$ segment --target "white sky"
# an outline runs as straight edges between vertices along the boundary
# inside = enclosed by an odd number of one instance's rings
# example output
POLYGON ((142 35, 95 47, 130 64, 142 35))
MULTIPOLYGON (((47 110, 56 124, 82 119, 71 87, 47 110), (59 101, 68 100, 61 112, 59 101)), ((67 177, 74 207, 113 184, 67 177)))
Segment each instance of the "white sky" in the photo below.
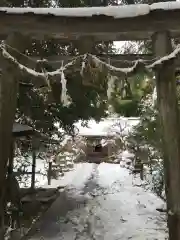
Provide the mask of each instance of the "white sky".
POLYGON ((128 49, 131 50, 131 53, 140 53, 139 50, 139 44, 135 41, 114 41, 114 45, 117 50, 117 53, 120 54, 122 53, 123 55, 124 49, 128 49))
POLYGON ((118 50, 118 52, 121 51, 123 46, 126 42, 127 41, 114 41, 114 44, 115 46, 118 50))

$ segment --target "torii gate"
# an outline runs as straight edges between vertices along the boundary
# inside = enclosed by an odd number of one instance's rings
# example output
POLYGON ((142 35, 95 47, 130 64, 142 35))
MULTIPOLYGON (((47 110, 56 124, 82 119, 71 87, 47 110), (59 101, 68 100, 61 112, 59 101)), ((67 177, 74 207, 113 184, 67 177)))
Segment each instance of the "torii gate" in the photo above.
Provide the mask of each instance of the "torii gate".
MULTIPOLYGON (((17 32, 37 38, 42 38, 49 36, 67 41, 72 40, 80 41, 84 38, 91 40, 88 42, 109 41, 142 40, 149 39, 153 39, 154 53, 155 57, 161 57, 168 54, 172 51, 171 38, 180 37, 180 3, 176 2, 168 2, 164 3, 158 3, 150 5, 142 4, 123 6, 61 9, 34 9, 28 8, 24 9, 18 8, 0 8, 0 27, 2 36, 17 32)), ((170 240, 180 239, 180 186, 180 145, 179 118, 175 80, 175 65, 173 60, 166 64, 162 64, 156 71, 156 83, 158 100, 158 104, 163 136, 164 162, 166 189, 168 208, 168 221, 170 232, 170 240)), ((0 95, 1 99, 0 106, 0 168, 3 169, 7 166, 5 161, 8 157, 9 151, 9 141, 11 134, 14 118, 16 106, 15 106, 18 82, 15 75, 15 79, 10 72, 9 66, 7 66, 6 61, 2 59, 2 66, 3 70, 0 85, 0 95)), ((0 196, 3 195, 2 187, 4 183, 3 174, 0 174, 0 196)), ((84 45, 82 52, 86 52, 90 51, 90 47, 87 41, 84 45)), ((0 207, 4 206, 0 197, 0 207)))

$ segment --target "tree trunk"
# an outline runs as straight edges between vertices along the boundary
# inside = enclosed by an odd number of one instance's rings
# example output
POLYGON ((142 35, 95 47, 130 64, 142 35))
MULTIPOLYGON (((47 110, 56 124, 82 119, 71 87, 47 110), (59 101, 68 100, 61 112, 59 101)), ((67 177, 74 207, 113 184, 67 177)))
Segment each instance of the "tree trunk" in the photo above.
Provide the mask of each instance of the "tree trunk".
MULTIPOLYGON (((180 139, 179 122, 180 124, 178 105, 176 88, 175 73, 174 61, 170 62, 162 65, 156 69, 156 77, 157 97, 157 101, 159 112, 160 122, 162 130, 162 147, 164 159, 164 166, 165 184, 167 204, 168 216, 169 240, 180 240, 180 139)), ((157 57, 161 57, 168 54, 172 51, 171 39, 168 32, 161 32, 155 34, 153 39, 154 43, 154 49, 157 57)))
POLYGON ((13 174, 14 160, 14 144, 15 140, 12 136, 10 148, 10 152, 8 162, 8 175, 13 174))
POLYGON ((36 144, 37 146, 36 142, 36 138, 35 140, 33 136, 32 141, 32 171, 31 186, 31 190, 34 190, 35 188, 35 182, 36 168, 36 151, 37 149, 36 144))
POLYGON ((52 171, 52 162, 49 162, 48 173, 48 185, 51 185, 52 171))

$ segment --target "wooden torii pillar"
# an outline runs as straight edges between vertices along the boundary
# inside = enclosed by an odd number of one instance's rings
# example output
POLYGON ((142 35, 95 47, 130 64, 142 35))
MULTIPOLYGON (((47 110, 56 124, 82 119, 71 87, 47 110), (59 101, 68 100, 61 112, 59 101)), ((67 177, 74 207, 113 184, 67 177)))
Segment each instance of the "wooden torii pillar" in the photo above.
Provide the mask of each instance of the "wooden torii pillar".
POLYGON ((7 168, 7 162, 9 157, 11 145, 12 137, 12 132, 15 115, 16 107, 16 103, 18 84, 17 79, 13 77, 14 67, 10 66, 8 62, 1 56, 1 60, 2 74, 0 78, 0 172, 0 226, 0 239, 4 239, 4 217, 5 205, 4 207, 5 199, 4 201, 6 186, 5 188, 5 183, 7 168))
MULTIPOLYGON (((0 228, 0 239, 4 239, 4 222, 5 200, 6 181, 7 167, 8 159, 10 155, 12 140, 12 135, 13 125, 15 117, 17 97, 19 82, 19 77, 16 70, 13 65, 9 64, 9 62, 1 55, 0 57, 2 72, 0 79, 0 172, 0 228)), ((14 33, 10 35, 6 38, 6 43, 11 46, 18 49, 23 46, 20 40, 21 36, 22 35, 14 33)))
MULTIPOLYGON (((159 113, 160 122, 162 131, 162 144, 164 163, 165 188, 167 201, 168 226, 169 230, 169 240, 180 240, 180 132, 179 127, 180 121, 177 95, 176 90, 175 71, 175 67, 174 60, 163 64, 156 69, 156 78, 157 98, 157 102, 159 113)), ((172 52, 172 48, 171 39, 169 32, 163 31, 154 34, 153 38, 154 52, 157 57, 162 57, 172 52)))

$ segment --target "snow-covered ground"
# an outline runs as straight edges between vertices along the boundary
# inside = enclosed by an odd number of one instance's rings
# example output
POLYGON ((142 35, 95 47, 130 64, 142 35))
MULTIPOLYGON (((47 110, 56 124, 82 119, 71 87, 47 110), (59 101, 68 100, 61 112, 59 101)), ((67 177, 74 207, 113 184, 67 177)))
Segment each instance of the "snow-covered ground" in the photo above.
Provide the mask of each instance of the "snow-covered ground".
POLYGON ((42 239, 47 240, 106 240, 125 240, 129 239, 138 240, 161 240, 167 239, 165 217, 163 213, 159 213, 156 208, 161 206, 163 202, 153 194, 140 187, 136 187, 132 185, 132 176, 126 168, 123 168, 118 165, 103 163, 99 165, 93 164, 85 163, 76 165, 74 170, 66 174, 63 179, 53 182, 56 186, 61 185, 66 186, 64 192, 61 192, 60 196, 54 203, 45 215, 39 224, 39 232, 30 238, 36 240, 42 239))
POLYGON ((43 187, 48 188, 48 187, 50 188, 54 187, 52 188, 67 186, 68 190, 71 187, 77 189, 75 190, 81 189, 84 187, 84 183, 87 181, 91 174, 93 167, 93 165, 84 163, 80 163, 75 165, 73 170, 66 173, 65 174, 65 175, 58 180, 53 179, 50 186, 46 184, 44 185, 43 186, 43 187))
MULTIPOLYGON (((108 117, 110 118, 103 119, 99 122, 98 123, 93 120, 89 120, 87 124, 87 127, 83 127, 81 121, 77 122, 75 126, 78 130, 79 135, 98 135, 104 137, 102 136, 106 136, 113 135, 111 136, 116 137, 119 135, 126 135, 131 131, 133 126, 137 124, 140 120, 137 118, 132 118, 118 117, 114 116, 116 117, 108 117)), ((46 185, 47 181, 47 176, 48 162, 47 164, 48 159, 43 159, 37 158, 36 161, 36 174, 35 178, 36 182, 36 187, 38 187, 46 185)), ((60 150, 60 153, 59 158, 61 158, 60 162, 64 160, 71 161, 73 162, 76 157, 76 149, 73 149, 75 153, 71 153, 65 152, 60 150)), ((31 184, 31 175, 29 174, 30 175, 25 174, 24 176, 21 176, 21 181, 19 181, 21 187, 29 187, 31 184)), ((67 143, 69 141, 71 141, 72 137, 65 135, 63 140, 59 145, 59 149, 63 148, 67 143)), ((31 163, 32 165, 32 157, 30 156, 27 163, 23 165, 27 165, 26 166, 23 170, 27 172, 31 172, 32 168, 31 163)), ((17 162, 15 158, 15 161, 16 169, 21 166, 21 162, 20 161, 17 162)), ((23 160, 22 158, 22 162, 25 162, 24 158, 23 160)), ((51 180, 55 183, 57 181, 51 180)), ((61 128, 60 131, 64 131, 61 128)))

